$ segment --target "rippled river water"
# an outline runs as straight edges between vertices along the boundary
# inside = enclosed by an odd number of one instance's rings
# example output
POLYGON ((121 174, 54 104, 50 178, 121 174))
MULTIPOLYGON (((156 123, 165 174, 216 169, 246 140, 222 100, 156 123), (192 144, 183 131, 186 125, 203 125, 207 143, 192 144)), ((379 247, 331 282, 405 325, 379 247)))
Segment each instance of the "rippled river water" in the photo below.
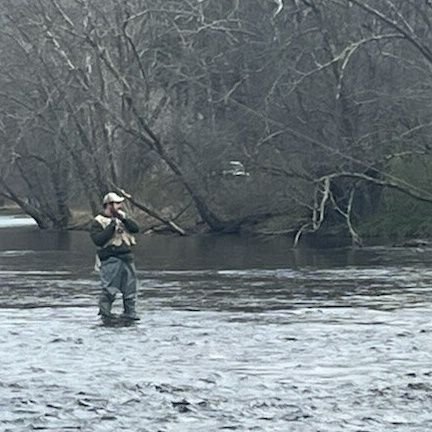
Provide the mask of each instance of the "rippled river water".
POLYGON ((303 432, 430 431, 432 423, 432 249, 381 248, 317 250, 308 249, 293 251, 284 239, 244 239, 236 237, 141 237, 136 260, 140 280, 139 309, 143 320, 131 327, 105 327, 97 320, 98 279, 92 272, 94 251, 86 233, 73 232, 66 234, 42 233, 31 227, 0 228, 0 431, 206 431, 294 431, 303 432))

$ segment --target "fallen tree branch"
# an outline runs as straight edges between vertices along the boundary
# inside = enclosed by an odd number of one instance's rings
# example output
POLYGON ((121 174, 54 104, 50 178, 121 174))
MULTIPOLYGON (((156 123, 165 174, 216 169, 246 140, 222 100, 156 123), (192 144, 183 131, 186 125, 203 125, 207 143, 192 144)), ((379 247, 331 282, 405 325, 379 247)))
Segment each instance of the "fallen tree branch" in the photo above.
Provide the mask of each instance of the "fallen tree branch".
POLYGON ((314 199, 314 203, 312 209, 312 220, 302 225, 295 235, 294 240, 293 247, 297 247, 301 237, 304 232, 310 228, 311 228, 310 232, 315 232, 319 230, 323 222, 325 217, 325 213, 326 205, 330 198, 331 198, 331 194, 330 190, 331 182, 330 178, 325 177, 315 186, 314 199), (321 184, 323 185, 323 189, 320 188, 321 184), (319 201, 319 196, 321 193, 321 198, 319 201))
POLYGON ((342 210, 332 193, 331 196, 331 200, 336 211, 343 216, 345 220, 351 236, 353 245, 363 246, 363 242, 361 238, 354 228, 352 222, 351 218, 352 210, 352 205, 354 200, 355 188, 350 191, 349 201, 347 206, 346 211, 342 210))
POLYGON ((46 229, 50 228, 49 222, 45 216, 37 209, 33 206, 27 203, 22 199, 2 180, 1 183, 3 190, 0 190, 0 195, 14 202, 28 215, 34 219, 40 229, 46 229))
POLYGON ((177 233, 183 236, 187 234, 184 230, 171 220, 165 218, 159 214, 159 213, 145 205, 135 200, 132 195, 128 193, 116 185, 112 184, 112 187, 136 207, 148 214, 148 215, 161 222, 168 227, 172 231, 177 233))
POLYGON ((365 174, 360 173, 344 172, 335 173, 324 176, 316 180, 317 183, 321 183, 326 179, 331 180, 337 178, 352 178, 366 181, 377 185, 382 187, 386 187, 397 190, 411 197, 424 202, 432 203, 432 195, 420 189, 413 186, 405 186, 398 183, 392 180, 383 180, 369 176, 365 174))
POLYGON ((408 184, 401 184, 393 180, 385 179, 379 179, 362 173, 354 172, 341 172, 325 175, 315 180, 316 185, 314 197, 314 203, 311 221, 304 224, 299 228, 294 238, 294 248, 298 245, 300 238, 305 231, 315 232, 319 230, 325 218, 325 210, 328 202, 332 203, 336 211, 344 217, 349 231, 354 244, 362 246, 362 239, 354 229, 351 218, 352 206, 354 198, 354 189, 351 191, 346 211, 342 210, 336 201, 331 191, 331 180, 339 178, 349 178, 374 184, 380 187, 384 187, 396 190, 417 200, 432 204, 432 195, 421 189, 408 184), (318 199, 321 193, 321 200, 318 199))

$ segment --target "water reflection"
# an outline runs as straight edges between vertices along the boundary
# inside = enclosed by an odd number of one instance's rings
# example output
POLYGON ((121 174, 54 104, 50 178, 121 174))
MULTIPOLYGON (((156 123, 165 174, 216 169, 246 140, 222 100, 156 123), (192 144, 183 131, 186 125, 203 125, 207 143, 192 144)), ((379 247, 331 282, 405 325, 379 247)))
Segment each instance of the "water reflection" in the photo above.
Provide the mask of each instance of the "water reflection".
POLYGON ((0 430, 167 431, 237 430, 314 432, 319 431, 430 431, 430 412, 432 327, 430 323, 432 292, 432 251, 378 248, 322 250, 308 249, 293 250, 283 238, 269 240, 235 237, 141 237, 136 255, 140 287, 139 307, 143 320, 133 327, 101 327, 95 308, 99 289, 97 276, 92 272, 94 252, 87 233, 71 232, 61 236, 31 228, 3 229, 0 233, 0 344, 3 350, 0 377, 0 430))
POLYGON ((13 228, 28 226, 36 226, 36 225, 35 221, 31 218, 25 216, 19 215, 14 215, 8 216, 0 215, 0 229, 3 228, 8 228, 15 227, 13 228))

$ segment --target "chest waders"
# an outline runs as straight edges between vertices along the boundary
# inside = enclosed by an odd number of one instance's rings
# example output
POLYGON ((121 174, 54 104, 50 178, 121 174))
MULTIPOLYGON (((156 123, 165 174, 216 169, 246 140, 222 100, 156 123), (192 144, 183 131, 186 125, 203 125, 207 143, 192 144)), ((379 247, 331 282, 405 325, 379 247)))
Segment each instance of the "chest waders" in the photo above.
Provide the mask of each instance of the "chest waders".
POLYGON ((116 257, 111 257, 101 262, 100 273, 100 278, 102 286, 102 290, 99 301, 99 312, 103 319, 111 317, 111 309, 117 292, 122 293, 124 314, 126 318, 137 319, 136 310, 137 280, 135 266, 133 262, 128 262, 116 257))

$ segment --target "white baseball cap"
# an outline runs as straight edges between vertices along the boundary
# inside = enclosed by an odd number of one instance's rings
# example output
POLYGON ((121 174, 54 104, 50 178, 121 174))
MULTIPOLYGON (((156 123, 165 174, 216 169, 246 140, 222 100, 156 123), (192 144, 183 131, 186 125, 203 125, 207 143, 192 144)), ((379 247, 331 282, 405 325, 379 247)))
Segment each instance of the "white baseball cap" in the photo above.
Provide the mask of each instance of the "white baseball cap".
POLYGON ((104 205, 110 203, 120 203, 124 201, 125 199, 125 198, 118 195, 118 194, 114 192, 110 192, 106 194, 103 199, 103 203, 104 205))

